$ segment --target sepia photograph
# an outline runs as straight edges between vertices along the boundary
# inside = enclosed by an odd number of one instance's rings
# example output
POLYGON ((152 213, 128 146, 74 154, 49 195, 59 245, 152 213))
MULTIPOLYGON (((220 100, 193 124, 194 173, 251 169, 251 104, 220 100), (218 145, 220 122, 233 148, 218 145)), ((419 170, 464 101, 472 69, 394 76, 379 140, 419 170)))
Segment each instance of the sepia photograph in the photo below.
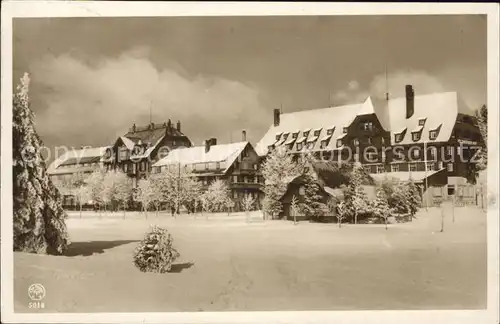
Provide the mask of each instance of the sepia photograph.
MULTIPOLYGON (((413 311, 416 323, 420 311, 472 311, 482 324, 498 322, 498 255, 498 47, 498 30, 491 35, 492 21, 498 29, 498 6, 482 5, 471 11, 412 13, 410 3, 406 12, 341 13, 316 11, 269 14, 264 9, 257 14, 224 14, 235 6, 211 4, 212 12, 171 5, 157 8, 150 2, 147 13, 104 2, 102 16, 96 3, 82 4, 84 11, 72 3, 60 4, 61 14, 12 15, 2 26, 2 274, 2 299, 11 299, 10 310, 2 303, 2 321, 24 315, 43 323, 44 315, 77 314, 132 313, 154 313, 197 314, 236 313, 243 318, 252 312, 309 312, 311 320, 316 312, 413 311)), ((118 320, 102 316, 91 319, 102 322, 118 320)), ((275 3, 273 8, 290 8, 293 4, 275 3)), ((207 322, 223 322, 212 316, 207 322)))

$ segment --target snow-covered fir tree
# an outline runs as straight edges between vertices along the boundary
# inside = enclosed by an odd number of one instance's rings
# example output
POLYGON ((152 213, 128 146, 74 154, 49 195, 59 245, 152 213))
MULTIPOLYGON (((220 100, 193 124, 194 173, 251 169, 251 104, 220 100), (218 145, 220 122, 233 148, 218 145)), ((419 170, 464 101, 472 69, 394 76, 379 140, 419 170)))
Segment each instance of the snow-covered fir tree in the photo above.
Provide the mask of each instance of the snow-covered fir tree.
POLYGON ((35 130, 34 114, 30 108, 29 92, 29 75, 25 74, 13 97, 13 122, 12 126, 13 144, 13 250, 34 253, 63 254, 69 245, 69 239, 65 222, 67 216, 62 207, 62 198, 58 190, 51 181, 46 171, 46 166, 41 155, 42 142, 35 130))

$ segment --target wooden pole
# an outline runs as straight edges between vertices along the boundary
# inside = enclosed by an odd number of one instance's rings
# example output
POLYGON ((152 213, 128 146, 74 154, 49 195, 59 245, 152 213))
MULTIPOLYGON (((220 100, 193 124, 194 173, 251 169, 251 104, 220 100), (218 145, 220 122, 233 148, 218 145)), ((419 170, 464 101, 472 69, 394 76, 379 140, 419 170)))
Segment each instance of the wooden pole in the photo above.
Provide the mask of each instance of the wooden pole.
POLYGON ((440 232, 444 232, 444 207, 442 202, 441 204, 441 228, 440 232))

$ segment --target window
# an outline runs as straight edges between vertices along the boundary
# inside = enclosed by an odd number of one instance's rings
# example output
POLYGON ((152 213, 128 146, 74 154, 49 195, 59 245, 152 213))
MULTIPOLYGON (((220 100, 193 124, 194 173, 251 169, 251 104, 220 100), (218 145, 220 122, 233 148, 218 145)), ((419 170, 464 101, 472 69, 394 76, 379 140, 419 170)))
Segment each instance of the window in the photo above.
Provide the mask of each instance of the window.
POLYGON ((401 134, 395 134, 395 142, 397 143, 402 141, 403 137, 403 135, 401 134))
POLYGON ((385 143, 385 138, 383 137, 381 137, 381 145, 384 145, 385 143))
POLYGON ((336 144, 337 148, 343 147, 342 146, 343 144, 341 139, 337 140, 336 144))
POLYGON ((429 136, 430 140, 435 140, 437 137, 437 130, 434 130, 429 132, 429 136))
POLYGON ((286 146, 288 150, 292 150, 293 148, 293 144, 289 144, 286 146))
POLYGON ((334 130, 333 128, 327 130, 327 135, 332 135, 334 130))
POLYGON ((353 144, 356 146, 359 146, 359 141, 357 138, 353 140, 353 144))
POLYGON ((268 148, 269 151, 272 151, 274 149, 274 145, 269 145, 268 148))
POLYGON ((432 160, 436 160, 437 150, 435 147, 430 147, 429 150, 428 155, 428 159, 432 160))
POLYGON ((137 165, 138 164, 134 163, 132 165, 132 173, 134 173, 135 174, 137 169, 137 165))
POLYGON ((233 191, 233 198, 236 199, 238 198, 238 192, 237 191, 233 191))
POLYGON ((447 171, 449 172, 453 172, 454 168, 453 163, 448 163, 447 166, 447 171))
POLYGON ((450 196, 456 195, 455 194, 455 189, 454 185, 448 185, 447 189, 449 197, 450 196))
POLYGON ((304 133, 303 131, 303 136, 306 137, 308 137, 309 133, 309 131, 305 131, 304 133))
POLYGON ((363 166, 363 167, 366 173, 371 173, 371 166, 367 165, 363 166))
POLYGON ((140 164, 140 171, 145 171, 146 169, 146 162, 144 161, 143 160, 140 164))
POLYGON ((126 160, 128 157, 128 149, 125 147, 121 147, 119 150, 119 159, 122 160, 126 160))
POLYGON ((303 146, 303 144, 302 143, 298 143, 297 145, 297 149, 298 151, 302 150, 303 146))
POLYGON ((209 170, 209 163, 205 163, 205 170, 209 170))
POLYGON ((415 141, 419 141, 421 136, 421 133, 417 132, 419 133, 412 133, 412 140, 415 141))
POLYGON ((298 132, 292 134, 292 138, 296 139, 298 136, 298 132))
POLYGON ((418 125, 420 126, 424 126, 425 124, 426 119, 425 118, 421 118, 420 120, 419 118, 418 125))
POLYGON ((365 137, 365 143, 369 145, 373 144, 372 143, 372 138, 370 137, 365 137))
POLYGON ((438 163, 438 170, 441 170, 443 167, 443 163, 444 162, 440 161, 438 163))
POLYGON ((426 165, 427 172, 428 171, 434 171, 435 169, 435 163, 432 162, 428 162, 426 165))
POLYGON ((454 147, 450 146, 448 146, 447 149, 447 153, 449 156, 453 156, 454 152, 454 147))
POLYGON ((258 170, 258 164, 253 164, 253 168, 254 170, 258 170))
POLYGON ((319 136, 321 131, 322 130, 315 130, 314 132, 314 136, 319 136))
POLYGON ((126 163, 124 163, 123 168, 123 170, 125 173, 128 172, 128 164, 126 163))
POLYGON ((377 169, 376 167, 377 173, 384 173, 385 171, 385 167, 382 165, 377 165, 377 169))
POLYGON ((176 142, 177 141, 173 140, 172 145, 175 146, 176 146, 176 142))
POLYGON ((320 149, 321 148, 322 149, 326 148, 327 145, 327 141, 321 141, 320 149))
POLYGON ((220 162, 216 162, 216 169, 219 170, 220 168, 220 162))
POLYGON ((315 143, 314 142, 310 142, 307 144, 307 148, 309 149, 313 149, 315 143))
POLYGON ((281 135, 282 134, 276 134, 276 141, 278 141, 280 139, 281 135))
POLYGON ((399 164, 392 164, 391 167, 391 172, 399 172, 399 164))
POLYGON ((417 170, 417 166, 416 163, 410 163, 409 166, 409 171, 414 172, 418 171, 417 170))
POLYGON ((413 155, 416 157, 414 158, 419 158, 420 156, 420 148, 418 148, 411 151, 415 153, 413 155))
POLYGON ((237 183, 238 181, 238 177, 237 176, 233 176, 233 183, 237 183))
POLYGON ((348 127, 343 127, 343 133, 347 134, 348 132, 348 127))
POLYGON ((362 123, 362 127, 361 125, 362 130, 367 131, 371 131, 373 128, 373 123, 370 121, 362 123))

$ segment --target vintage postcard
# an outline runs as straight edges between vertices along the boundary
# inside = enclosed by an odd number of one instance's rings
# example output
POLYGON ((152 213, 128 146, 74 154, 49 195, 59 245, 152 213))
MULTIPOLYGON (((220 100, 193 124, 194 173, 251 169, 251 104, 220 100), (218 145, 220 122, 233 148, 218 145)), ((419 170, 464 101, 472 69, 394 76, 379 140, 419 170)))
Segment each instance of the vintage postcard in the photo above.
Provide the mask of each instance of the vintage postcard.
POLYGON ((6 1, 2 3, 1 219, 2 322, 9 323, 323 323, 327 322, 440 323, 498 323, 498 181, 499 27, 498 4, 309 3, 112 2, 6 1))

